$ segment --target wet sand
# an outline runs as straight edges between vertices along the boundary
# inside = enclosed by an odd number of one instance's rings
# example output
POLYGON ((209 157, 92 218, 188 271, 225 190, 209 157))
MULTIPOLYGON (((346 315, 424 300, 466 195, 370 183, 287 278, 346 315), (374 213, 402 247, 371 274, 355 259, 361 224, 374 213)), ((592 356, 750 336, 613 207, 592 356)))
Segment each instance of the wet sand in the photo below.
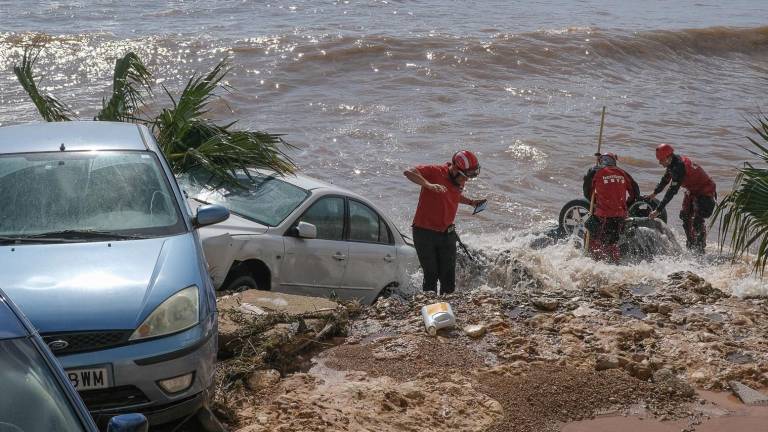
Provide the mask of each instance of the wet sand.
POLYGON ((747 432, 763 432, 768 431, 768 406, 747 406, 731 394, 719 392, 697 391, 699 398, 707 402, 692 409, 696 412, 702 413, 701 424, 692 425, 690 420, 686 419, 671 421, 660 421, 644 414, 624 416, 606 416, 593 419, 569 423, 562 427, 561 432, 677 432, 681 431, 712 432, 732 431, 747 432), (695 425, 695 429, 690 428, 695 425))

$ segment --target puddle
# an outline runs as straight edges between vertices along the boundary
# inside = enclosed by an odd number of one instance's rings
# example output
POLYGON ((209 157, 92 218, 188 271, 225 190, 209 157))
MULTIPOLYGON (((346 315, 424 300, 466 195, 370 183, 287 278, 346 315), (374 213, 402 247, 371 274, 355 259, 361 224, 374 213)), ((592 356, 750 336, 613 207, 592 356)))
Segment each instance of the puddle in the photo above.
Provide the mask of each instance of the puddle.
POLYGON ((739 352, 732 352, 734 353, 729 353, 726 357, 727 360, 733 363, 740 364, 754 363, 755 361, 751 355, 739 352))
POLYGON ((638 305, 632 302, 623 302, 621 306, 621 314, 626 316, 630 316, 640 320, 645 319, 646 315, 641 309, 638 305))

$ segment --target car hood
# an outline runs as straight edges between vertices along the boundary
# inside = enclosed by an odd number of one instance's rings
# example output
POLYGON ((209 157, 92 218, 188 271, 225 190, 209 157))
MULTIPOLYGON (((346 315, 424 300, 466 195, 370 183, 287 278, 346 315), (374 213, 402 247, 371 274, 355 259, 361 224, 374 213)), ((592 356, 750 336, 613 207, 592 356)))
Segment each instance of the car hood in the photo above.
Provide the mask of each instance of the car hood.
POLYGON ((161 303, 175 292, 194 284, 199 284, 201 278, 193 235, 188 234, 152 239, 60 244, 4 246, 0 248, 0 286, 21 309, 41 333, 73 331, 123 329, 134 329, 161 303))

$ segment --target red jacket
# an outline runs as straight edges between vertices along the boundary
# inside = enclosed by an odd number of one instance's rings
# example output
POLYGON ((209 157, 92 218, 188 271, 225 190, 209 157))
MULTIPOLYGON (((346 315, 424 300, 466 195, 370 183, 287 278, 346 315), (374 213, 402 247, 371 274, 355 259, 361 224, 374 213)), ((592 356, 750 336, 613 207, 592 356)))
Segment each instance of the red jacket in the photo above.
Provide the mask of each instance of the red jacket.
POLYGON ((689 191, 693 195, 714 197, 716 193, 716 186, 714 182, 704 170, 697 164, 691 161, 688 157, 682 156, 681 158, 685 166, 685 175, 682 180, 681 186, 689 191))
POLYGON ((628 217, 628 212, 627 201, 631 202, 637 199, 639 195, 639 188, 631 176, 621 169, 614 166, 607 166, 596 169, 591 180, 591 188, 590 192, 594 191, 595 195, 595 204, 594 215, 598 217, 628 217))

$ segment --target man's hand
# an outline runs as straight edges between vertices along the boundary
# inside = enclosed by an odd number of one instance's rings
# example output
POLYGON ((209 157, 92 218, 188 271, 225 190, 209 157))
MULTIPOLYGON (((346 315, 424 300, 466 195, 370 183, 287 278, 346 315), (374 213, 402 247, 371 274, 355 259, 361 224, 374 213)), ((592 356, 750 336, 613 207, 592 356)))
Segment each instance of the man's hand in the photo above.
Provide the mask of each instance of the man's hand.
POLYGON ((649 215, 649 219, 653 220, 654 219, 658 216, 658 212, 657 210, 653 210, 649 215))
POLYGON ((657 194, 653 193, 648 195, 647 194, 646 198, 649 202, 650 201, 654 199, 655 199, 656 195, 657 194))
POLYGON ((481 204, 488 201, 486 200, 488 199, 477 199, 472 201, 470 205, 474 207, 476 207, 481 204))
POLYGON ((430 183, 426 186, 425 187, 430 190, 437 193, 443 193, 447 191, 447 188, 443 185, 430 183))

